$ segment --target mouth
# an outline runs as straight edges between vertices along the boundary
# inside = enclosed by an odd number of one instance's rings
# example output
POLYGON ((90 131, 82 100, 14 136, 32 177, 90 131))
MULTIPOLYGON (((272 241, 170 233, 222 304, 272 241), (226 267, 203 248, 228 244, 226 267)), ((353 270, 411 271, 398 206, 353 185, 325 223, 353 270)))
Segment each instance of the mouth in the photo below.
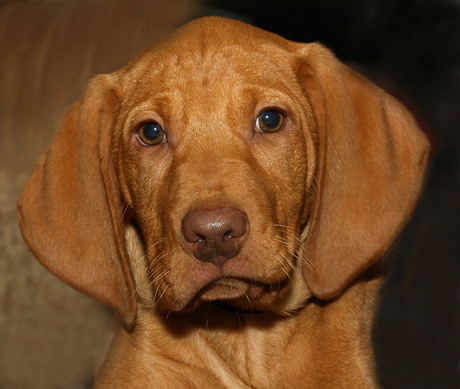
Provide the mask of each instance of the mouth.
POLYGON ((288 285, 288 280, 283 280, 274 284, 264 284, 259 282, 233 277, 221 277, 211 282, 199 291, 186 306, 179 310, 182 312, 192 312, 203 303, 223 303, 245 311, 263 311, 269 308, 288 285))

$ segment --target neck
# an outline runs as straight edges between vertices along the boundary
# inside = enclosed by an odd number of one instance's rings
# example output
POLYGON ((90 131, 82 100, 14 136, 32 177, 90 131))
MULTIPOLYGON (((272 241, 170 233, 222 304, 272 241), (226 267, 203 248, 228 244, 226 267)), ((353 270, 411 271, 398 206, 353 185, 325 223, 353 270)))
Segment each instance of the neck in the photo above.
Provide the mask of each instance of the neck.
MULTIPOLYGON (((171 361, 181 366, 180 370, 166 373, 174 383, 173 374, 183 374, 187 377, 198 372, 207 375, 207 382, 217 382, 232 387, 297 387, 299 382, 304 382, 306 387, 338 387, 337 378, 343 382, 357 382, 356 387, 377 387, 371 338, 377 292, 381 283, 380 279, 356 283, 335 300, 325 303, 312 301, 296 314, 285 318, 271 313, 246 313, 211 305, 203 307, 192 314, 170 316, 161 320, 148 308, 140 308, 136 327, 132 333, 121 330, 117 337, 109 360, 115 358, 126 360, 127 353, 136 360, 135 369, 147 372, 161 360, 170 365, 171 361), (191 372, 184 373, 189 367, 191 372)), ((154 378, 158 383, 160 372, 152 372, 154 378)), ((176 376, 177 383, 185 380, 176 376)))

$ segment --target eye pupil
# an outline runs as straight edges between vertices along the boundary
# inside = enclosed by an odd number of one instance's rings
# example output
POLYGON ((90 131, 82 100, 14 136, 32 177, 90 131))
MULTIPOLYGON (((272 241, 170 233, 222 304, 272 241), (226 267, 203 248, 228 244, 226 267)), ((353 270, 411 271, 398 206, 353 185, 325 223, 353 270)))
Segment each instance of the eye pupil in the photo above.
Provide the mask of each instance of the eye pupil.
POLYGON ((149 146, 158 144, 162 142, 165 135, 161 127, 158 123, 153 122, 149 122, 142 125, 138 132, 138 136, 142 143, 149 146))
POLYGON ((258 130, 264 132, 274 132, 278 131, 283 127, 284 121, 284 116, 279 112, 275 110, 268 110, 263 112, 258 116, 256 124, 258 130))
POLYGON ((275 111, 267 111, 262 114, 262 121, 265 127, 271 128, 275 128, 279 123, 280 120, 279 113, 275 111))
POLYGON ((158 124, 154 123, 149 123, 144 126, 144 136, 148 139, 154 140, 158 138, 161 134, 161 128, 158 124))

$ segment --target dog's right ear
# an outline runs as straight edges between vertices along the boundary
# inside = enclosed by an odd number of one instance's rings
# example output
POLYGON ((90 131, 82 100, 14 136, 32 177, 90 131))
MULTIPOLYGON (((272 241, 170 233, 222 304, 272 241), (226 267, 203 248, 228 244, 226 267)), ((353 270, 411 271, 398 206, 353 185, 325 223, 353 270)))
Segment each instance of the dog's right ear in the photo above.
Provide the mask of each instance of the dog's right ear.
POLYGON ((70 285, 112 307, 117 311, 127 329, 133 328, 136 315, 136 302, 134 282, 124 242, 120 194, 112 160, 112 135, 119 104, 115 91, 111 86, 111 75, 97 77, 92 81, 85 94, 67 113, 49 149, 42 154, 25 187, 18 203, 18 211, 20 226, 24 239, 36 257, 47 269, 70 285))

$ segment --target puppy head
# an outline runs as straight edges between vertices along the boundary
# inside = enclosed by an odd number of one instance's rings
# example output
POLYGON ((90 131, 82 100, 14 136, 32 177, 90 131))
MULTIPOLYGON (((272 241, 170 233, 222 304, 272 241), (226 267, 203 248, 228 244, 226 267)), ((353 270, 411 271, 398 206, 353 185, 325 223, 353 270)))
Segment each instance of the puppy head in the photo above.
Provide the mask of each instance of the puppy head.
POLYGON ((334 298, 360 273, 380 257, 400 231, 415 204, 421 186, 428 145, 408 112, 389 96, 339 63, 328 50, 317 44, 299 44, 236 21, 208 17, 188 24, 148 49, 119 72, 96 78, 83 96, 68 113, 49 150, 43 154, 24 191, 19 204, 20 223, 26 241, 43 264, 68 283, 112 306, 119 312, 128 328, 134 324, 136 298, 160 312, 190 311, 204 301, 224 300, 241 308, 289 313, 301 307, 312 294, 321 299, 334 298))

